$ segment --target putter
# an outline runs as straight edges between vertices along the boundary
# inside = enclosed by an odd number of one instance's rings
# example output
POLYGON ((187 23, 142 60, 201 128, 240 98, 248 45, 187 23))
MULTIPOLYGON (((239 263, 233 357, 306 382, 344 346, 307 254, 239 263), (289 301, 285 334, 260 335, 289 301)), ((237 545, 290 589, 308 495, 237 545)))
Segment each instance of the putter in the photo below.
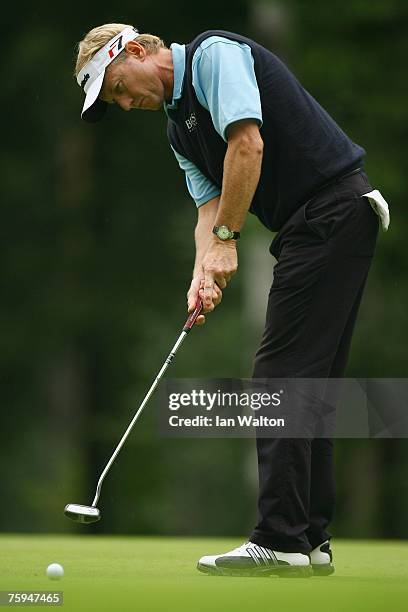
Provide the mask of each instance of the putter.
POLYGON ((99 521, 101 517, 100 511, 96 506, 99 500, 102 484, 107 474, 133 428, 137 420, 156 388, 163 375, 171 363, 178 349, 193 326, 203 307, 201 299, 198 299, 195 309, 188 317, 181 333, 159 372, 141 404, 101 474, 98 481, 94 498, 91 506, 75 504, 67 504, 64 510, 64 514, 72 520, 79 523, 88 524, 99 521))

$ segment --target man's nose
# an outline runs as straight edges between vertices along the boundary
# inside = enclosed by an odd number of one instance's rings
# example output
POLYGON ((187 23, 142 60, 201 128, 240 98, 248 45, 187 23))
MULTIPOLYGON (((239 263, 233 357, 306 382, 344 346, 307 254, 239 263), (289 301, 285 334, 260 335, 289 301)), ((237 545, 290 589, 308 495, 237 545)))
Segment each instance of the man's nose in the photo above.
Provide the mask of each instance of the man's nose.
POLYGON ((128 97, 124 98, 120 98, 117 103, 118 103, 122 110, 129 111, 132 107, 132 98, 128 97))

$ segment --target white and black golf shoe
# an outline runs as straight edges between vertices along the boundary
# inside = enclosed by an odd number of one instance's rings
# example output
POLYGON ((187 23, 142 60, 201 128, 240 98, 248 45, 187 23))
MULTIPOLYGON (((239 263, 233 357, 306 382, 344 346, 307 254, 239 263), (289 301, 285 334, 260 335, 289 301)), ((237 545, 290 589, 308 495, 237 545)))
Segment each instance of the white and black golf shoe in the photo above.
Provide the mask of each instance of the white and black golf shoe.
POLYGON ((335 569, 333 564, 332 553, 328 539, 320 545, 313 549, 310 554, 310 558, 313 571, 313 575, 326 576, 334 573, 335 569))
POLYGON ((251 576, 264 577, 272 575, 276 575, 282 577, 310 577, 313 573, 312 567, 308 555, 300 553, 289 553, 274 551, 270 549, 259 546, 249 541, 239 547, 222 554, 210 556, 203 556, 199 561, 196 568, 201 572, 213 575, 232 576, 251 576))

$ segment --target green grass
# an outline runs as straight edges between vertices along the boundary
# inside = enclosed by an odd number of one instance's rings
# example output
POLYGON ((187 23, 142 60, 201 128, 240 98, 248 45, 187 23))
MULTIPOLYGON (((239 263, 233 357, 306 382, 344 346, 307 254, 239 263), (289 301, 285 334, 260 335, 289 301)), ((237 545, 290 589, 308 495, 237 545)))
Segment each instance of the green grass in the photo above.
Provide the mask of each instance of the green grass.
POLYGON ((385 541, 333 541, 336 573, 331 577, 293 578, 228 578, 205 576, 195 569, 197 559, 204 554, 214 554, 228 550, 240 544, 239 540, 167 538, 23 535, 0 535, 0 590, 63 590, 65 604, 61 609, 67 612, 96 611, 123 612, 129 611, 198 612, 252 611, 257 605, 259 610, 288 611, 366 611, 406 610, 408 598, 408 543, 385 541), (64 565, 65 575, 62 581, 54 582, 45 577, 45 566, 54 561, 64 565))

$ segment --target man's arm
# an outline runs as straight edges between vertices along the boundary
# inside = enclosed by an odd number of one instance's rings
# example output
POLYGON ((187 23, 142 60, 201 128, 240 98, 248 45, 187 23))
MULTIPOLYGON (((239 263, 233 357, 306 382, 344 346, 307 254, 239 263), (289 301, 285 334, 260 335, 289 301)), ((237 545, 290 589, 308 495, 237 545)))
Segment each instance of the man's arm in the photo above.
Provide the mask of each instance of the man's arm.
POLYGON ((193 274, 193 278, 199 276, 204 280, 202 264, 204 257, 209 246, 212 234, 212 230, 215 224, 220 198, 216 197, 205 204, 198 208, 198 218, 194 236, 195 237, 196 253, 193 274))
MULTIPOLYGON (((227 130, 228 146, 224 161, 223 183, 221 196, 210 200, 198 208, 198 219, 195 231, 196 254, 192 281, 187 295, 189 312, 193 310, 199 295, 204 300, 204 312, 211 312, 222 300, 222 291, 236 271, 238 266, 235 240, 220 241, 212 232, 214 225, 227 225, 232 231, 240 231, 244 224, 246 216, 259 181, 263 151, 263 143, 257 123, 252 120, 243 120, 230 125, 227 130)), ((197 321, 198 325, 204 323, 205 319, 202 314, 197 321)))
MULTIPOLYGON (((243 226, 246 216, 258 184, 261 170, 263 151, 263 143, 257 123, 253 120, 243 120, 230 125, 227 130, 228 146, 224 161, 224 166, 222 191, 215 219, 214 225, 227 225, 232 231, 240 231, 243 226)), ((235 240, 222 241, 211 232, 209 244, 202 263, 204 275, 204 305, 206 311, 214 309, 213 293, 215 282, 221 289, 225 288, 238 266, 235 240)))
MULTIPOLYGON (((195 240, 196 252, 193 272, 193 276, 187 296, 189 313, 194 310, 198 296, 203 297, 204 281, 205 277, 202 263, 211 241, 212 232, 217 214, 220 198, 217 196, 198 208, 198 218, 195 230, 195 240)), ((216 284, 212 292, 213 302, 206 311, 208 312, 220 303, 222 296, 222 292, 216 284)), ((197 324, 202 324, 206 321, 204 315, 200 315, 197 320, 197 324)))
MULTIPOLYGON (((195 231, 195 241, 196 249, 195 262, 193 272, 193 276, 190 287, 187 294, 188 308, 189 313, 193 311, 200 293, 204 286, 204 275, 202 263, 206 251, 209 245, 217 212, 221 190, 217 187, 206 177, 201 172, 192 162, 180 154, 172 147, 173 151, 181 169, 185 171, 186 182, 189 193, 196 203, 198 210, 198 219, 195 231)), ((222 294, 218 286, 215 286, 213 293, 213 302, 207 311, 211 310, 221 302, 222 294)), ((199 325, 204 323, 205 319, 204 315, 200 315, 196 321, 199 325)), ((204 299, 202 293, 200 298, 204 299)))
MULTIPOLYGON (((259 181, 263 150, 263 143, 258 129, 262 124, 262 111, 260 97, 251 50, 248 45, 220 37, 214 36, 205 40, 196 51, 193 58, 193 85, 200 104, 210 112, 214 128, 227 143, 227 151, 224 159, 222 191, 215 221, 216 225, 227 225, 232 230, 239 231, 243 224, 259 181)), ((212 288, 215 282, 223 289, 237 269, 237 255, 234 241, 222 242, 212 234, 209 247, 203 261, 206 287, 204 304, 206 310, 214 303, 211 299, 212 288)))
MULTIPOLYGON (((210 112, 215 129, 228 144, 224 160, 222 193, 203 176, 193 164, 175 152, 180 165, 185 171, 189 191, 199 207, 199 218, 195 232, 196 244, 196 259, 192 281, 188 294, 189 311, 193 309, 199 294, 204 301, 204 312, 210 312, 221 300, 221 292, 237 269, 237 255, 234 241, 221 241, 211 232, 214 225, 228 225, 232 230, 239 231, 243 225, 259 180, 264 145, 258 129, 262 124, 262 111, 250 46, 218 37, 210 37, 197 50, 193 59, 193 85, 200 104, 210 112)), ((204 322, 204 316, 197 321, 204 322)))

